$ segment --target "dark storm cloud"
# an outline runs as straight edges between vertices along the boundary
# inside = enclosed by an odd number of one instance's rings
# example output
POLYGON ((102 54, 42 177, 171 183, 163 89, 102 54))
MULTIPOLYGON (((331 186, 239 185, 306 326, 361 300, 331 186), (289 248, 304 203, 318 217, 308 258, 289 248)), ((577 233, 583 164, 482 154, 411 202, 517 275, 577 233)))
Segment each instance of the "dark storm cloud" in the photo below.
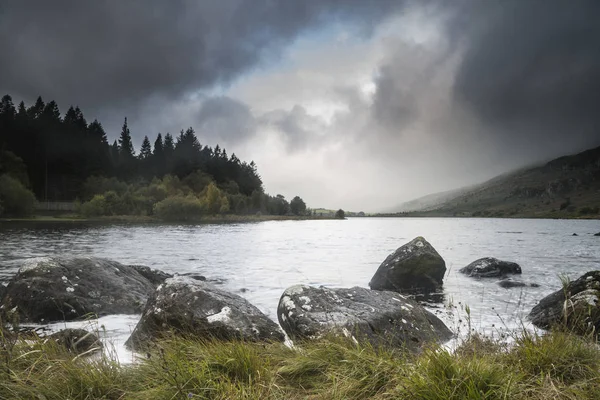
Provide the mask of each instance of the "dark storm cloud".
POLYGON ((218 97, 212 97, 205 100, 195 118, 198 135, 205 140, 209 140, 212 146, 217 141, 223 145, 230 145, 248 138, 253 136, 256 130, 256 121, 247 105, 229 97, 223 96, 218 97))
POLYGON ((530 139, 531 143, 554 142, 556 148, 591 146, 600 142, 600 26, 600 2, 593 0, 557 1, 526 0, 469 2, 467 8, 462 8, 451 30, 458 40, 464 41, 466 51, 459 67, 454 87, 454 98, 467 107, 498 135, 500 141, 518 144, 520 139, 530 139))
POLYGON ((258 0, 205 1, 185 0, 70 1, 23 0, 3 3, 0 12, 0 90, 31 100, 40 94, 63 103, 76 103, 89 110, 124 104, 132 106, 137 102, 154 96, 172 98, 220 83, 227 83, 261 61, 276 54, 281 47, 304 29, 335 18, 350 18, 367 28, 372 27, 397 1, 381 0, 367 6, 363 1, 280 1, 258 0))

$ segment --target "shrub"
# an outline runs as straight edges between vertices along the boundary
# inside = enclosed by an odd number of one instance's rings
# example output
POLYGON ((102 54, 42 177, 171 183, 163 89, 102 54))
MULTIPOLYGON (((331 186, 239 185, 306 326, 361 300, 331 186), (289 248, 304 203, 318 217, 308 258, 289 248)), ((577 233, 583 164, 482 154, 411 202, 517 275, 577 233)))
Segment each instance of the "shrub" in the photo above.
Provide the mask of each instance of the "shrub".
POLYGON ((164 220, 179 221, 183 221, 192 220, 202 215, 205 211, 205 204, 197 198, 191 195, 189 196, 179 196, 169 197, 159 202, 154 205, 154 214, 159 218, 164 220))
POLYGON ((31 216, 34 212, 36 201, 34 194, 29 190, 18 180, 7 174, 5 174, 0 176, 0 201, 2 209, 2 213, 8 216, 31 216))
POLYGON ((90 200, 95 195, 104 193, 110 191, 114 192, 120 195, 124 193, 128 190, 128 185, 125 183, 120 181, 116 178, 109 178, 93 176, 86 179, 82 186, 82 194, 84 200, 90 200))
POLYGON ((89 201, 81 204, 80 209, 81 214, 86 217, 93 217, 107 215, 108 211, 107 203, 106 199, 104 195, 96 195, 89 201))

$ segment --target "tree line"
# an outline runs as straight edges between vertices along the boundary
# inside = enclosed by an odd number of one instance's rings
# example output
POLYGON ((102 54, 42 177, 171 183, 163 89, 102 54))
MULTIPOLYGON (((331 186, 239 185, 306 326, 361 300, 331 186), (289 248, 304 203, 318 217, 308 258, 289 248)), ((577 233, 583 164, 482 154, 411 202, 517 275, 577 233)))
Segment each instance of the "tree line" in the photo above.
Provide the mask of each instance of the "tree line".
MULTIPOLYGON (((102 123, 95 119, 89 123, 80 108, 71 106, 63 117, 55 100, 45 103, 40 96, 29 108, 21 101, 16 108, 10 95, 4 95, 0 101, 0 175, 12 171, 13 177, 33 193, 39 201, 80 201, 84 209, 94 214, 153 214, 158 203, 169 198, 179 206, 195 204, 198 213, 256 213, 304 215, 307 211, 305 202, 297 196, 289 203, 282 195, 270 196, 265 193, 262 180, 253 161, 246 162, 217 145, 213 148, 200 143, 193 128, 182 130, 176 135, 158 133, 153 141, 145 135, 139 153, 135 151, 127 119, 125 118, 118 140, 110 144, 102 123), (23 166, 15 167, 22 161, 23 166), (95 196, 95 204, 90 205, 95 196)), ((159 209, 166 210, 165 202, 159 209)))

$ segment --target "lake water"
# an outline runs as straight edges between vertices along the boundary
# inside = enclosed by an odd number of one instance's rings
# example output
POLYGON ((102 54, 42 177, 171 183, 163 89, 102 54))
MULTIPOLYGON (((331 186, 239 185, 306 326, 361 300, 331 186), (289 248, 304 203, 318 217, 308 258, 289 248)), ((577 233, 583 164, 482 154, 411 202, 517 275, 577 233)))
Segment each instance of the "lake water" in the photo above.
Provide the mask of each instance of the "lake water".
MULTIPOLYGON (((223 288, 242 295, 277 322, 276 311, 279 298, 284 289, 295 284, 323 285, 330 287, 368 286, 370 279, 382 261, 398 247, 420 235, 425 237, 446 261, 447 271, 444 281, 444 303, 428 307, 455 329, 464 329, 464 304, 471 308, 471 327, 489 334, 519 325, 539 299, 561 287, 559 275, 565 275, 573 279, 590 270, 600 269, 600 238, 592 235, 600 230, 600 221, 586 220, 451 219, 447 218, 352 218, 345 220, 282 221, 235 224, 193 225, 90 226, 80 224, 42 225, 0 225, 0 280, 8 280, 17 270, 23 260, 33 257, 59 255, 104 257, 128 264, 141 264, 173 273, 195 272, 220 281, 223 288), (523 266, 521 280, 538 283, 539 287, 504 289, 498 286, 495 279, 477 280, 458 273, 460 268, 479 258, 488 256, 516 262, 523 266)), ((99 320, 118 348, 135 326, 138 317, 112 316, 99 320)), ((62 328, 66 324, 57 324, 54 329, 62 328)))

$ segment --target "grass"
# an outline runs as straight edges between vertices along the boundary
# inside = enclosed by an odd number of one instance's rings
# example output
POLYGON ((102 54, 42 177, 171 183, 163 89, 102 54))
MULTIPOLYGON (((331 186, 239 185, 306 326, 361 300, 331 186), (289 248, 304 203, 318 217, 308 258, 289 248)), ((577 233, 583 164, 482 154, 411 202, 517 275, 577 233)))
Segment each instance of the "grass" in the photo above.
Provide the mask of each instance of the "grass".
POLYGON ((453 351, 437 346, 428 348, 418 354, 360 345, 344 338, 330 338, 298 344, 294 349, 275 343, 222 342, 185 338, 164 339, 148 353, 144 360, 132 365, 122 365, 109 356, 78 357, 52 343, 39 339, 22 340, 9 333, 0 335, 0 399, 315 399, 553 399, 600 399, 600 349, 594 340, 556 331, 545 335, 520 333, 511 347, 476 334, 472 335, 453 351))

